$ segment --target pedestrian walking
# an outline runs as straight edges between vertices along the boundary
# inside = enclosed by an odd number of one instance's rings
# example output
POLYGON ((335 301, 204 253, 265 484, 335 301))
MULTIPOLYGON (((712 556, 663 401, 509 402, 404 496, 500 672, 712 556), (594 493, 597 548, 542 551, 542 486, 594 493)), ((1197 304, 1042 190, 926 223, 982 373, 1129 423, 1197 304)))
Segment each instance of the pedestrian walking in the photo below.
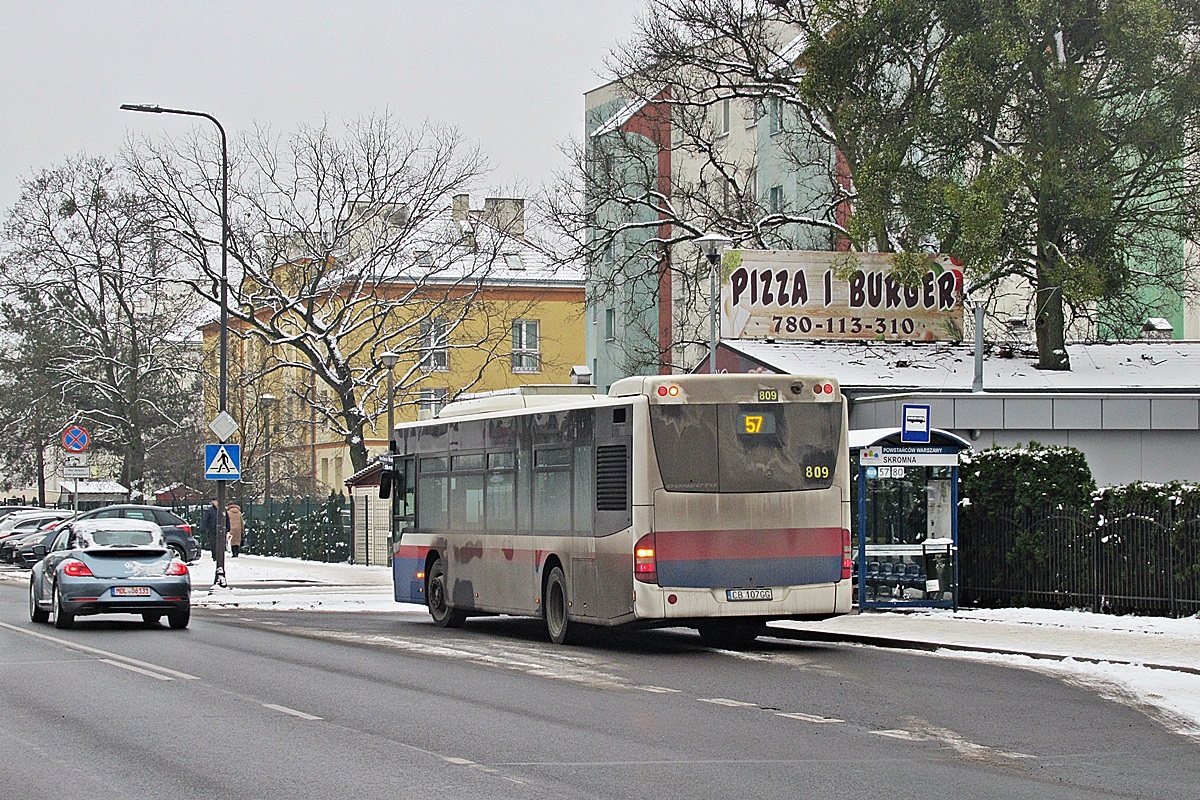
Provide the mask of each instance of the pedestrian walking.
POLYGON ((218 511, 217 500, 213 498, 210 505, 205 508, 201 521, 200 528, 202 536, 207 542, 213 551, 215 560, 216 557, 216 548, 225 546, 218 542, 217 531, 217 523, 218 511))
POLYGON ((226 523, 232 557, 237 558, 241 548, 245 530, 243 512, 235 501, 229 501, 226 508, 226 523))

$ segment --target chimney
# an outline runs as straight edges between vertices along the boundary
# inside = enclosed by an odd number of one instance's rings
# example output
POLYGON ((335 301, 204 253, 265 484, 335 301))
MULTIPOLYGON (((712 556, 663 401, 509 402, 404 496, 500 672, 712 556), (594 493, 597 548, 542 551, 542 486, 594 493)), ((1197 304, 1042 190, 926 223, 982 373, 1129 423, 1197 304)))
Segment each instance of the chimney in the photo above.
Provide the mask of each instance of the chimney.
POLYGON ((510 236, 517 238, 523 237, 525 232, 524 217, 524 200, 519 198, 485 198, 483 214, 483 220, 492 227, 510 236))
POLYGON ((470 194, 459 194, 452 197, 452 217, 455 222, 463 222, 467 221, 470 211, 470 194))
POLYGON ((1148 340, 1168 340, 1172 338, 1173 334, 1173 327, 1169 321, 1163 318, 1148 318, 1143 324, 1141 330, 1142 338, 1148 340))

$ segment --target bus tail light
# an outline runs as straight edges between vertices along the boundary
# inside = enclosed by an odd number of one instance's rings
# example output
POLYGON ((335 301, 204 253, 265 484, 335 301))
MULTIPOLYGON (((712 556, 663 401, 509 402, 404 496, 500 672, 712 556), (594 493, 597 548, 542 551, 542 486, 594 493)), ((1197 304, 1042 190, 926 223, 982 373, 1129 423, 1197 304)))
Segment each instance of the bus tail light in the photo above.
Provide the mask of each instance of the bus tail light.
POLYGON ((843 558, 841 579, 845 580, 853 578, 854 563, 852 557, 850 530, 843 529, 843 558))
POLYGON ((640 538, 635 546, 635 560, 634 569, 635 577, 638 581, 646 583, 657 583, 658 578, 655 548, 655 535, 651 533, 640 538))

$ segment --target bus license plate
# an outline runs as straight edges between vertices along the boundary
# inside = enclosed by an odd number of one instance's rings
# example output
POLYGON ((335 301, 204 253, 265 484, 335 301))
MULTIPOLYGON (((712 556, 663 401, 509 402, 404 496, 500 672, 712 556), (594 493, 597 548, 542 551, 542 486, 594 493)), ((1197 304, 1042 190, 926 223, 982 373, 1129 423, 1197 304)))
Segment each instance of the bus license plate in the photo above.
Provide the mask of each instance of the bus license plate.
POLYGON ((763 589, 728 589, 726 593, 728 601, 768 601, 773 600, 773 591, 769 588, 763 589))
POLYGON ((150 587, 115 587, 112 595, 120 597, 149 597, 151 593, 150 587))

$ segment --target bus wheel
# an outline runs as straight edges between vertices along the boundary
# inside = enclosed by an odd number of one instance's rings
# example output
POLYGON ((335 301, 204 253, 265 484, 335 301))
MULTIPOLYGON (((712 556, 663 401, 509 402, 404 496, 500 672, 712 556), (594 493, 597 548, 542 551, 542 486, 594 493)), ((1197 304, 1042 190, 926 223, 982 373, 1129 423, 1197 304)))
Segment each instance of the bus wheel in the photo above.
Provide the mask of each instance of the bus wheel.
POLYGON ((568 615, 568 599, 565 576, 561 567, 555 565, 550 572, 546 582, 543 603, 543 612, 549 639, 555 644, 574 643, 577 624, 570 621, 568 615))
POLYGON ((732 650, 743 649, 751 645, 766 629, 763 622, 744 620, 724 620, 701 623, 697 626, 699 634, 705 645, 714 648, 732 650))
POLYGON ((432 618, 437 626, 447 628, 457 628, 462 626, 466 618, 466 614, 449 606, 445 572, 445 561, 439 557, 429 570, 426 589, 427 605, 432 618))

